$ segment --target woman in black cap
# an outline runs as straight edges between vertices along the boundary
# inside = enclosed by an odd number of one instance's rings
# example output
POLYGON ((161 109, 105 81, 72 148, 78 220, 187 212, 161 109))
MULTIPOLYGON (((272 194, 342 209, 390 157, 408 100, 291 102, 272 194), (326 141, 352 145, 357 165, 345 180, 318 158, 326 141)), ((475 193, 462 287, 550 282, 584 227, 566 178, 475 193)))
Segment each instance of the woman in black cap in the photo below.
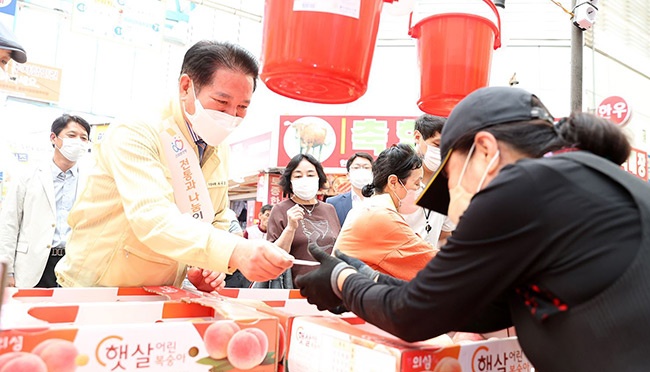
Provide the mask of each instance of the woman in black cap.
POLYGON ((408 341, 424 340, 450 331, 487 332, 515 325, 521 347, 537 371, 643 371, 650 365, 650 186, 619 168, 630 154, 630 144, 621 130, 610 122, 587 113, 576 113, 556 123, 538 98, 522 89, 506 87, 488 87, 471 93, 454 108, 442 132, 441 151, 444 161, 418 203, 447 215, 458 222, 457 228, 437 255, 409 282, 395 280, 345 257, 336 258, 312 251, 321 264, 318 270, 296 279, 303 295, 320 308, 338 311, 347 308, 373 324, 408 341))
POLYGON ((1 23, 0 24, 0 68, 4 71, 11 58, 18 63, 24 63, 27 59, 26 53, 23 47, 18 43, 14 34, 1 23))

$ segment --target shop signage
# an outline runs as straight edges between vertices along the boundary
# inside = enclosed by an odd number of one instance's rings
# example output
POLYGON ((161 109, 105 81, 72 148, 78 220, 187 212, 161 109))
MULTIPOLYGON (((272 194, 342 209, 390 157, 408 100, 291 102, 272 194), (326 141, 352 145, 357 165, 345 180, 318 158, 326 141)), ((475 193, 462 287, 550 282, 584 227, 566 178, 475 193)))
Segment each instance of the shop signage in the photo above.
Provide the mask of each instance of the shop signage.
POLYGON ((624 170, 633 175, 645 181, 648 181, 648 153, 640 149, 632 148, 630 155, 627 161, 622 164, 621 166, 624 170))
POLYGON ((17 0, 0 0, 0 13, 3 13, 15 16, 17 0))
POLYGON ((7 67, 7 71, 10 78, 4 77, 0 77, 0 91, 3 91, 12 96, 35 100, 55 103, 59 101, 62 69, 28 62, 19 65, 11 60, 7 67))
POLYGON ((72 30, 77 32, 90 34, 96 37, 101 37, 141 47, 158 46, 162 40, 162 31, 165 21, 165 2, 158 0, 74 0, 72 15, 72 30))
POLYGON ((623 126, 627 124, 631 116, 631 108, 624 98, 617 96, 611 96, 604 99, 597 108, 597 115, 603 118, 607 119, 620 126, 623 126))
POLYGON ((413 133, 415 117, 393 116, 281 116, 278 152, 278 167, 286 166, 291 158, 300 153, 312 154, 325 168, 342 168, 345 173, 345 165, 348 158, 356 152, 367 152, 375 157, 384 149, 394 144, 401 143, 414 144, 413 133))
POLYGON ((281 176, 278 174, 267 174, 268 178, 267 177, 268 187, 268 204, 274 205, 286 199, 286 197, 283 193, 282 187, 279 184, 281 176))

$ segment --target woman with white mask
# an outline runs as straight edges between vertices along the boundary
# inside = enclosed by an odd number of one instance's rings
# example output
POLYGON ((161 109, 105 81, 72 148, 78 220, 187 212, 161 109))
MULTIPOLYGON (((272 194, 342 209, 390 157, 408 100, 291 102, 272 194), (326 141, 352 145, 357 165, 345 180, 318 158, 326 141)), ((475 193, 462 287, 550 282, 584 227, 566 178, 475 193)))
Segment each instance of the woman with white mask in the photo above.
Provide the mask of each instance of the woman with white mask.
POLYGON ((451 331, 487 332, 514 325, 523 352, 537 371, 619 371, 631 372, 647 370, 650 363, 650 222, 650 188, 646 182, 622 169, 620 165, 629 159, 631 148, 627 135, 612 122, 588 113, 576 112, 556 122, 538 98, 523 89, 508 87, 488 87, 475 90, 456 105, 443 129, 441 144, 443 164, 418 203, 448 215, 458 222, 457 228, 440 251, 412 281, 406 283, 384 275, 375 276, 376 283, 363 274, 364 268, 358 264, 359 271, 334 257, 313 253, 321 263, 318 270, 296 280, 302 295, 322 309, 335 309, 342 305, 365 320, 407 341, 424 340, 451 331))
MULTIPOLYGON (((308 154, 298 154, 289 161, 278 183, 289 198, 279 203, 272 208, 267 227, 267 239, 286 251, 297 259, 314 261, 308 251, 308 245, 315 245, 320 250, 330 254, 340 230, 340 225, 334 206, 318 201, 317 192, 326 185, 327 179, 322 165, 312 156, 308 154)), ((290 271, 293 278, 313 270, 314 266, 300 265, 295 264, 290 271)))
POLYGON ((434 246, 424 240, 408 225, 403 216, 404 208, 412 207, 404 202, 413 200, 413 196, 420 188, 422 177, 422 160, 408 144, 398 144, 390 147, 379 154, 373 166, 373 178, 371 183, 363 188, 365 199, 361 205, 351 210, 335 244, 334 249, 364 262, 375 270, 405 280, 411 280, 436 254, 434 246))

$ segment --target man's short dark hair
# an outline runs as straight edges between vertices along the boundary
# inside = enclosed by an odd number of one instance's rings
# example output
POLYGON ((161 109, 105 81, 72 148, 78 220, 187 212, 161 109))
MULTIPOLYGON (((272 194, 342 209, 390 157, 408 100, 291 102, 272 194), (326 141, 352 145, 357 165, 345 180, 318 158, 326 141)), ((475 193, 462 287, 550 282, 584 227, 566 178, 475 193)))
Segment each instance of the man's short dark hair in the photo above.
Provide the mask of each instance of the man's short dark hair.
POLYGON ((263 205, 260 210, 260 214, 264 214, 266 211, 270 211, 273 207, 272 205, 268 204, 264 205, 263 205))
POLYGON ((428 114, 424 114, 416 119, 414 129, 418 131, 422 134, 423 140, 427 140, 428 138, 432 137, 437 133, 441 133, 444 125, 447 119, 443 117, 428 114))
POLYGON ((215 72, 222 68, 240 72, 253 78, 253 91, 255 90, 259 71, 259 66, 257 60, 249 51, 238 45, 226 42, 220 42, 205 40, 195 43, 185 54, 181 69, 181 74, 187 74, 194 82, 197 93, 204 86, 211 84, 215 72))
POLYGON ((350 168, 355 159, 359 157, 369 160, 370 164, 372 165, 374 161, 373 156, 365 152, 357 152, 348 159, 346 164, 346 168, 349 173, 350 169, 350 168))
POLYGON ((72 121, 77 123, 84 127, 88 135, 90 134, 91 128, 89 123, 84 119, 80 117, 75 115, 64 114, 53 121, 51 128, 51 132, 58 136, 63 129, 72 121))

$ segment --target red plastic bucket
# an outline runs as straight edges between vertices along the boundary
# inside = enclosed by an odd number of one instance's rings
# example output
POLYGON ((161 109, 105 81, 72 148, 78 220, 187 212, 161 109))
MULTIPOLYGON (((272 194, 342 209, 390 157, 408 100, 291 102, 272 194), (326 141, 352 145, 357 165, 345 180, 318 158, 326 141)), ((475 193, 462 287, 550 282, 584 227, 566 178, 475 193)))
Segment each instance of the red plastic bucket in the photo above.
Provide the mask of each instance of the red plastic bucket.
POLYGON ((477 89, 488 85, 493 50, 500 47, 500 20, 498 12, 491 0, 455 1, 440 1, 430 0, 419 2, 411 15, 414 25, 408 32, 417 40, 418 60, 420 68, 420 98, 417 104, 422 111, 433 115, 448 116, 453 107, 468 94, 477 89), (483 3, 487 4, 487 9, 483 3))
POLYGON ((372 58, 374 51, 383 0, 361 0, 344 2, 348 7, 332 7, 338 2, 320 1, 268 0, 265 6, 261 63, 261 79, 269 89, 281 95, 303 101, 332 104, 353 102, 366 92, 372 58))

